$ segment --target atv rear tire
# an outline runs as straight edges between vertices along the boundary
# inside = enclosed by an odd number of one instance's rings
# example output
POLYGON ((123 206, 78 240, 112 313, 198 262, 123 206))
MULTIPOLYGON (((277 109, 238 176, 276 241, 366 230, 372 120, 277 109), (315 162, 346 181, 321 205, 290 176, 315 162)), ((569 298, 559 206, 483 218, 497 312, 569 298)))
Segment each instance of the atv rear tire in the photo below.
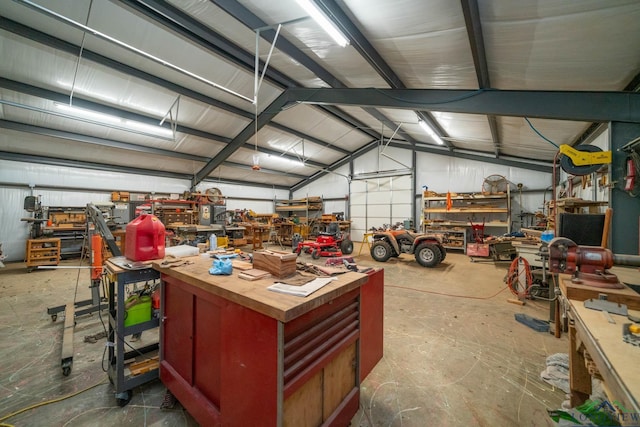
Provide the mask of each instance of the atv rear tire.
POLYGON ((350 239, 346 238, 341 242, 340 247, 340 249, 342 253, 348 255, 352 253, 353 253, 353 249, 354 247, 353 243, 350 239))
POLYGON ((386 262, 392 255, 393 251, 391 245, 387 242, 382 240, 378 240, 373 243, 370 250, 371 257, 376 261, 381 262, 386 262))
POLYGON ((434 267, 440 263, 442 259, 442 254, 438 246, 430 243, 421 243, 415 250, 415 259, 421 266, 426 267, 434 267))
POLYGON ((446 249, 443 246, 439 245, 438 246, 439 251, 440 249, 441 257, 441 261, 439 262, 443 262, 445 260, 447 253, 446 249))

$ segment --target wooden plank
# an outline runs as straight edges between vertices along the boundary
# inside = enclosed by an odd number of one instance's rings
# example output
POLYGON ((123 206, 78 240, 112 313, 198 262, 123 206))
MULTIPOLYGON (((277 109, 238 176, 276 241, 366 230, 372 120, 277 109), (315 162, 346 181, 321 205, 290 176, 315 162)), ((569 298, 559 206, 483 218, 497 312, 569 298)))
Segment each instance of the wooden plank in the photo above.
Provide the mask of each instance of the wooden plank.
POLYGON ((72 359, 74 354, 73 345, 73 339, 75 324, 75 304, 73 301, 66 304, 65 310, 65 314, 64 327, 61 357, 63 359, 72 359))
POLYGON ((590 299, 598 299, 599 294, 606 294, 609 301, 622 304, 626 304, 629 309, 640 310, 640 295, 632 289, 626 285, 621 289, 600 288, 591 286, 575 284, 569 279, 566 279, 567 275, 562 275, 560 282, 561 291, 566 298, 571 300, 584 301, 590 299))
POLYGON ((233 258, 232 263, 233 268, 241 271, 248 270, 253 268, 253 264, 251 262, 239 260, 238 259, 234 259, 233 258))
POLYGON ((428 213, 476 213, 474 212, 483 213, 507 213, 509 209, 503 208, 486 208, 475 206, 474 207, 464 208, 454 208, 448 209, 444 207, 442 208, 425 208, 424 211, 428 213))
POLYGON ((258 269, 251 269, 240 272, 238 275, 239 278, 252 281, 255 280, 264 279, 271 276, 271 275, 272 274, 267 271, 262 270, 258 269))
POLYGON ((324 368, 323 395, 323 418, 326 419, 334 412, 352 389, 357 386, 356 371, 355 367, 357 363, 356 348, 356 343, 354 343, 346 348, 339 354, 324 368))
MULTIPOLYGON (((464 196, 451 196, 451 200, 458 201, 456 200, 476 201, 490 199, 504 199, 507 195, 503 193, 501 194, 493 194, 495 195, 487 194, 471 194, 464 196)), ((444 196, 428 196, 424 195, 424 200, 429 201, 446 201, 448 197, 444 196)))
POLYGON ((140 375, 155 369, 159 369, 159 356, 155 356, 151 358, 144 360, 140 362, 135 362, 129 365, 129 370, 131 375, 135 376, 140 375))
POLYGON ((323 421, 322 406, 322 388, 323 372, 319 371, 299 389, 284 401, 284 426, 316 426, 321 425, 323 421))

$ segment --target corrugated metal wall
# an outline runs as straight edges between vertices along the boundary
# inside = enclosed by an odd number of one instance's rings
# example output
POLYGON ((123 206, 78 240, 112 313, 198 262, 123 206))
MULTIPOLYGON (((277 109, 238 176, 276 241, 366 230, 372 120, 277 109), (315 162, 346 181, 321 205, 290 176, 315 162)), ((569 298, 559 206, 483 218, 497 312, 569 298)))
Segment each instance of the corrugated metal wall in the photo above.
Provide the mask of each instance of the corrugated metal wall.
MULTIPOLYGON (((128 191, 132 193, 145 194, 154 193, 160 195, 180 194, 190 189, 190 181, 168 178, 51 166, 0 160, 0 242, 7 261, 20 261, 24 259, 26 242, 29 232, 29 223, 20 219, 33 216, 24 209, 24 197, 31 195, 39 196, 42 206, 84 207, 89 203, 105 204, 111 202, 111 191, 128 191)), ((227 198, 227 210, 242 209, 250 209, 259 213, 273 213, 273 198, 288 198, 287 191, 218 183, 204 182, 197 189, 202 191, 212 187, 219 188, 227 198)))

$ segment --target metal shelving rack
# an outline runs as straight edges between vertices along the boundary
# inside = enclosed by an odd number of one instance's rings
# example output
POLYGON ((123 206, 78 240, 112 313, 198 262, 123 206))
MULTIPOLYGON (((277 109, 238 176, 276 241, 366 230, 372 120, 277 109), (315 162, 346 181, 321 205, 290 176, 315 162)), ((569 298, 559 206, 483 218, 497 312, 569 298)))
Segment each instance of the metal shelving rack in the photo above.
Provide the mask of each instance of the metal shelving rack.
POLYGON ((140 334, 144 331, 159 327, 159 318, 152 318, 148 321, 125 327, 125 300, 127 286, 137 284, 144 284, 152 281, 160 283, 160 273, 151 267, 134 270, 126 270, 108 261, 106 265, 109 278, 108 293, 109 319, 108 338, 109 345, 108 350, 108 358, 109 362, 108 373, 109 378, 115 388, 115 396, 119 406, 125 406, 131 398, 132 389, 151 380, 158 378, 158 368, 151 369, 138 375, 133 375, 125 373, 125 361, 141 356, 146 358, 148 353, 156 352, 159 348, 158 342, 141 347, 125 351, 125 336, 140 334))

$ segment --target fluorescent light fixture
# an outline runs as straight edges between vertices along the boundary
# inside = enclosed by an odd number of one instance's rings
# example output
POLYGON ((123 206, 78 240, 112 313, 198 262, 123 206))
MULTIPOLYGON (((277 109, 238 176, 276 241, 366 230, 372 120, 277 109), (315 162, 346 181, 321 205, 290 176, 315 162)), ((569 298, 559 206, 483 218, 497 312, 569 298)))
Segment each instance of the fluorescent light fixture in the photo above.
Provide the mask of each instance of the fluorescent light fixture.
POLYGON ((73 118, 89 123, 108 127, 129 132, 139 133, 150 136, 173 140, 174 136, 172 130, 164 127, 149 124, 90 110, 55 102, 54 106, 65 113, 73 115, 73 118))
POLYGON ((413 174, 413 169, 397 169, 395 170, 391 170, 368 172, 363 172, 354 174, 351 178, 355 181, 358 180, 367 180, 372 179, 393 177, 404 176, 409 176, 413 174))
POLYGON ((298 160, 291 159, 286 157, 283 157, 283 155, 277 156, 273 155, 273 156, 269 154, 268 157, 270 159, 275 160, 279 162, 284 165, 291 166, 302 167, 306 166, 302 161, 298 160))
POLYGON ((349 43, 349 41, 342 33, 325 15, 313 2, 313 0, 296 0, 299 5, 318 23, 327 34, 331 36, 338 45, 345 48, 349 43))
POLYGON ((418 118, 418 123, 423 130, 433 139, 440 145, 444 145, 443 141, 436 133, 425 121, 420 118, 418 118))

